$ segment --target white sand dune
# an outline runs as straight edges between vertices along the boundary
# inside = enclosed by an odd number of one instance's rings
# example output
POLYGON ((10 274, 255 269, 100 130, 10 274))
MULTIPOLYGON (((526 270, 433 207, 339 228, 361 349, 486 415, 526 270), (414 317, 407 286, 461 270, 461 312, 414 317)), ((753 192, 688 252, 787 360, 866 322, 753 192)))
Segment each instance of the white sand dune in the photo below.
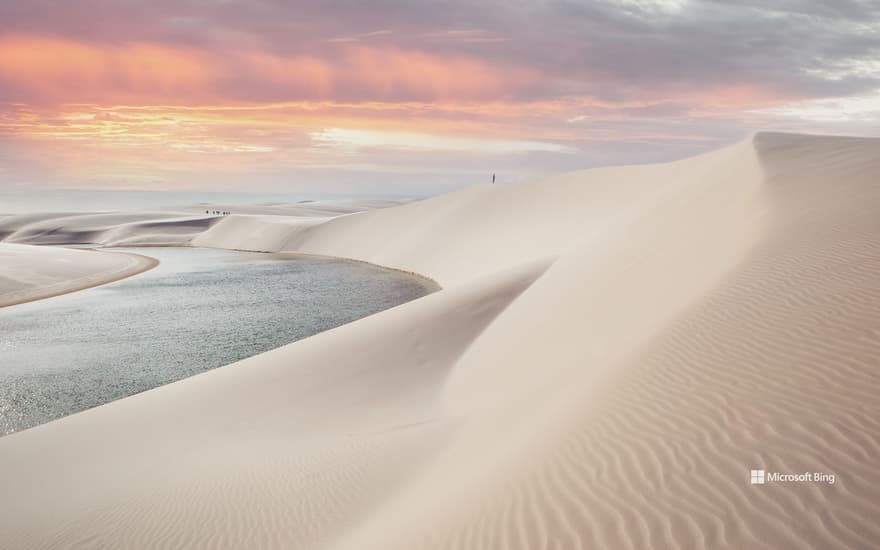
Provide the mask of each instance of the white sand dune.
POLYGON ((148 270, 158 264, 154 259, 134 254, 60 248, 46 248, 34 246, 0 243, 0 307, 22 303, 67 293, 111 282, 148 270))
POLYGON ((100 243, 101 238, 108 232, 115 231, 121 226, 130 224, 147 223, 155 224, 165 221, 180 218, 180 214, 164 212, 129 212, 124 213, 99 213, 75 214, 64 216, 45 216, 33 222, 30 215, 14 216, 4 221, 4 225, 9 233, 5 238, 6 242, 43 245, 100 243), (14 226, 22 218, 28 222, 14 226))
MULTIPOLYGON (((41 213, 12 215, 0 218, 0 240, 23 244, 94 244, 108 246, 186 246, 196 237, 216 223, 229 217, 213 213, 228 212, 249 221, 261 220, 270 225, 278 223, 289 224, 325 222, 337 216, 398 205, 402 201, 352 199, 343 200, 312 201, 293 204, 257 205, 202 204, 194 206, 148 212, 141 211, 84 213, 78 212, 41 213)), ((247 242, 266 243, 260 236, 236 235, 231 237, 247 242)))
POLYGON ((0 217, 0 240, 8 239, 11 234, 29 225, 53 218, 62 218, 78 214, 73 212, 40 212, 42 213, 19 214, 10 214, 0 217))
POLYGON ((325 218, 368 210, 392 207, 409 201, 359 198, 361 199, 329 199, 291 203, 268 203, 247 205, 224 203, 208 203, 175 209, 175 210, 199 214, 206 211, 217 210, 224 211, 238 215, 269 215, 325 218))
MULTIPOLYGON (((761 134, 742 143, 704 156, 662 165, 590 170, 519 186, 482 186, 418 203, 321 220, 236 215, 222 218, 191 237, 192 245, 345 256, 434 277, 445 289, 425 298, 227 367, 0 439, 0 466, 9 498, 0 501, 0 547, 137 547, 397 549, 430 548, 873 548, 880 539, 880 398, 880 140, 761 134), (750 468, 792 473, 833 472, 837 482, 748 484, 750 468)), ((112 246, 114 228, 92 236, 112 246)))

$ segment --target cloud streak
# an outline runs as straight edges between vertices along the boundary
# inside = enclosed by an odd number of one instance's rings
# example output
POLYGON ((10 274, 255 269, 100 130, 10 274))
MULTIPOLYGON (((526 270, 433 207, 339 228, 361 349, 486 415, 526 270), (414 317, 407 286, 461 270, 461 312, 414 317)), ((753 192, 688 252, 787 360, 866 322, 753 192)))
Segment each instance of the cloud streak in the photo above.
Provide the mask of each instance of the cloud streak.
POLYGON ((111 48, 65 39, 25 35, 0 37, 0 99, 9 102, 51 103, 102 102, 157 104, 199 104, 218 101, 249 102, 320 100, 353 101, 430 101, 491 99, 506 96, 508 90, 518 90, 538 80, 538 74, 526 69, 500 68, 466 56, 440 56, 418 51, 407 51, 392 47, 377 48, 358 44, 348 44, 334 51, 334 58, 300 55, 282 56, 258 50, 207 51, 188 47, 136 42, 120 44, 111 48))

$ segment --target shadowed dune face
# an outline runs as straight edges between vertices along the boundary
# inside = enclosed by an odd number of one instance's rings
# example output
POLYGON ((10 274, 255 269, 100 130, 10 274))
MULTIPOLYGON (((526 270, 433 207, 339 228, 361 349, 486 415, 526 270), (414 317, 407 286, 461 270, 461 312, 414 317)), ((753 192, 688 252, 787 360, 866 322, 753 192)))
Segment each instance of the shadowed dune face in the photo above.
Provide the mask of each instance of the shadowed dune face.
POLYGON ((110 213, 61 215, 33 216, 29 215, 17 216, 7 222, 9 226, 17 225, 5 238, 8 242, 28 244, 53 245, 98 243, 107 231, 119 232, 122 226, 129 224, 142 224, 146 228, 160 224, 167 224, 170 219, 181 217, 172 213, 153 212, 149 213, 110 213))
POLYGON ((880 140, 763 134, 730 148, 671 164, 586 171, 521 186, 480 187, 404 206, 326 220, 232 215, 204 230, 192 242, 205 246, 242 246, 352 257, 428 275, 447 287, 435 295, 336 331, 92 413, 0 440, 0 461, 27 497, 14 508, 0 506, 0 524, 8 539, 29 548, 67 540, 184 543, 212 530, 211 547, 233 547, 251 539, 275 546, 346 549, 476 548, 871 548, 880 538, 880 472, 876 467, 880 441, 880 184, 880 140), (836 483, 750 483, 749 470, 834 473, 836 483), (102 429, 79 448, 89 460, 71 467, 53 457, 96 426, 102 429), (37 511, 46 500, 60 523, 46 531, 37 511), (132 482, 144 470, 159 493, 132 482), (121 445, 129 451, 121 463, 105 450, 121 445), (167 529, 169 502, 182 502, 167 529))

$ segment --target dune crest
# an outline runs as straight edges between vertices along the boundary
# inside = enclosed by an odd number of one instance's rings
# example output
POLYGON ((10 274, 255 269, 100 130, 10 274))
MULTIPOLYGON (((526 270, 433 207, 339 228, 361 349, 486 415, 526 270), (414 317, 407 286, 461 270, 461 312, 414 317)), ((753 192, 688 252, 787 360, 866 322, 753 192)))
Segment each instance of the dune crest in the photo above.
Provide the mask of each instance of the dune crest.
POLYGON ((444 285, 439 293, 245 361, 1 439, 0 468, 11 474, 13 499, 0 504, 0 542, 23 548, 98 543, 108 546, 224 547, 257 546, 346 549, 477 548, 866 548, 880 540, 880 473, 875 464, 880 445, 880 277, 880 140, 760 133, 741 143, 706 155, 667 164, 588 170, 519 186, 480 186, 425 201, 326 219, 281 220, 256 216, 230 216, 213 223, 189 240, 193 245, 330 255, 354 258, 429 276, 444 285), (750 470, 834 473, 835 483, 750 483, 750 470))

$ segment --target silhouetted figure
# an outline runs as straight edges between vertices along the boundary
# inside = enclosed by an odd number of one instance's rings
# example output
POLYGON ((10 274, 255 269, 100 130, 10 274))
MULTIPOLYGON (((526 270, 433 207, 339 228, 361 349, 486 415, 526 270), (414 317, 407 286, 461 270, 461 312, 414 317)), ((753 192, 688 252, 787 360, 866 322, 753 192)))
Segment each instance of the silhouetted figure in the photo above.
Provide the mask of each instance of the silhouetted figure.
POLYGON ((496 180, 496 175, 497 174, 493 173, 492 178, 492 184, 495 184, 496 180))

